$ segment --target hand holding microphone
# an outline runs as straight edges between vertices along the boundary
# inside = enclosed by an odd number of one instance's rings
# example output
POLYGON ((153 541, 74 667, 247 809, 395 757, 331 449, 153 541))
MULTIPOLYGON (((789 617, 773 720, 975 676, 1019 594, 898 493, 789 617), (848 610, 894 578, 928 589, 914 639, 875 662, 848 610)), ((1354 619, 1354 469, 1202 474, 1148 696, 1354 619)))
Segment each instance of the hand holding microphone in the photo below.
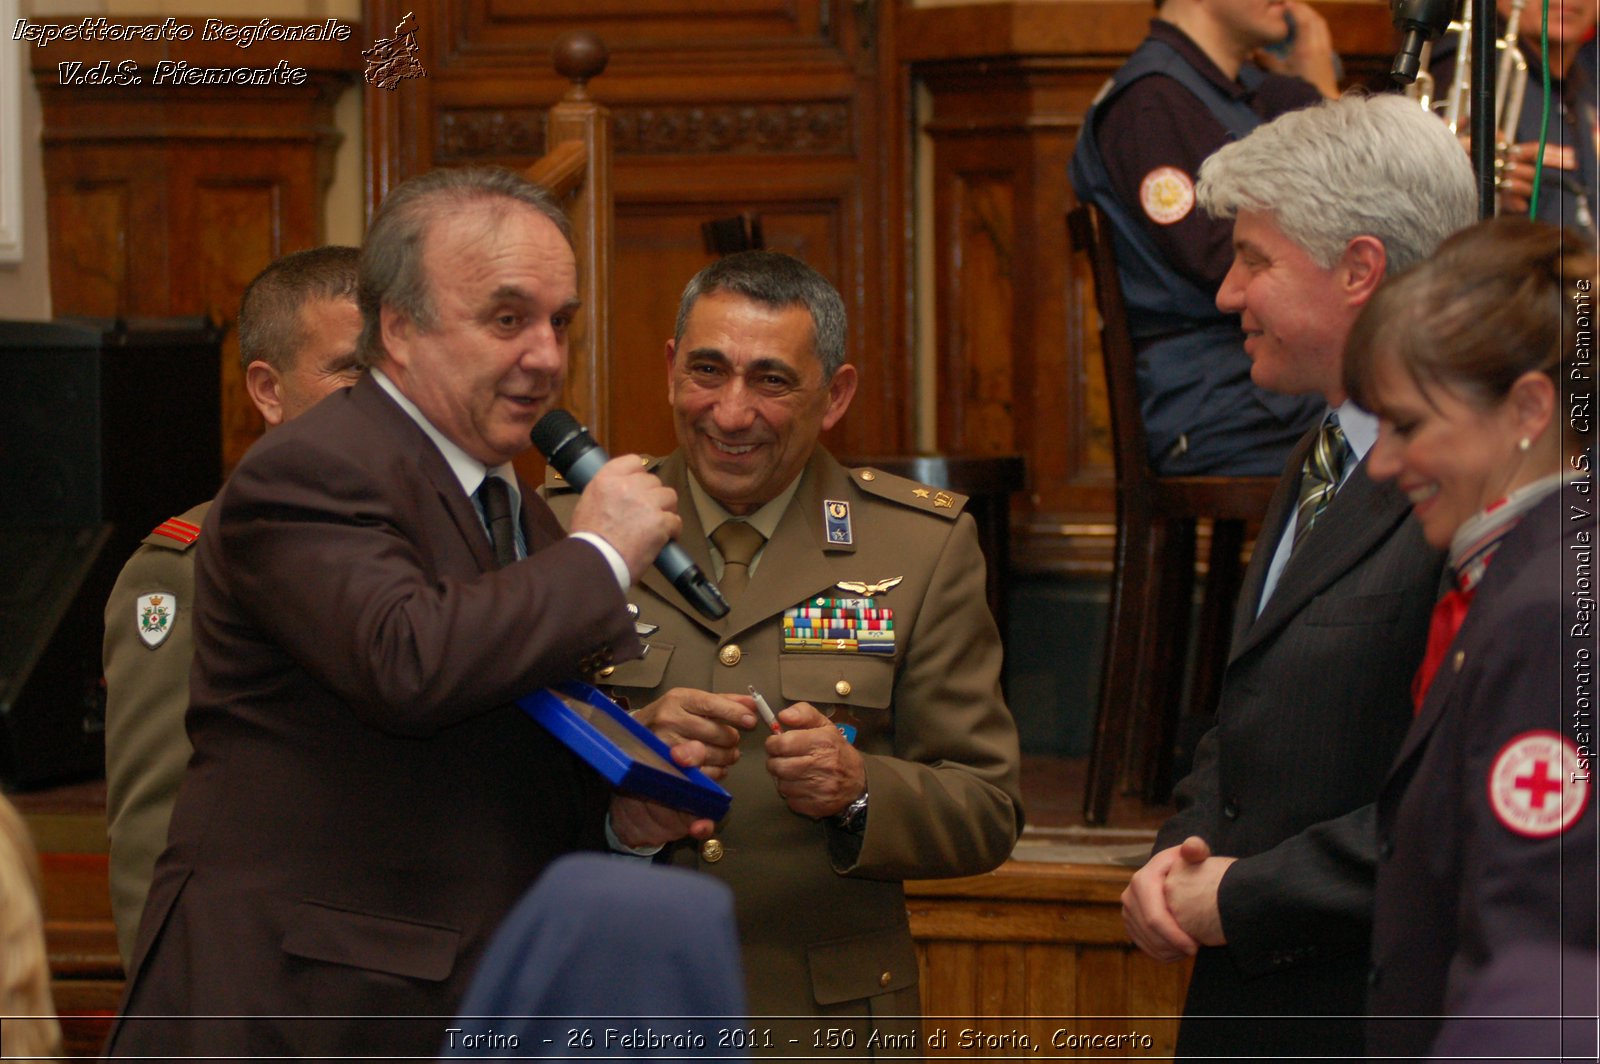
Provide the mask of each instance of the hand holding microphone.
POLYGON ((641 467, 636 458, 611 459, 594 439, 566 410, 554 409, 540 419, 531 432, 532 441, 554 469, 583 493, 574 514, 571 531, 588 531, 604 537, 621 555, 635 578, 652 562, 700 613, 714 620, 726 615, 729 608, 721 593, 673 538, 681 528, 674 493, 641 467))

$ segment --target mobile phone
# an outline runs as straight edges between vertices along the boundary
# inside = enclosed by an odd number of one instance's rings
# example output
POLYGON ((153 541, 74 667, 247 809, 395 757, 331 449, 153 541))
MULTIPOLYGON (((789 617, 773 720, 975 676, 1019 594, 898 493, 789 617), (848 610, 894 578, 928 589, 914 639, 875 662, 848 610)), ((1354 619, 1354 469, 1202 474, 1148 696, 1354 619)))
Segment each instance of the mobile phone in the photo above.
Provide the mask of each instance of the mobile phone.
POLYGON ((1286 10, 1285 19, 1289 29, 1283 40, 1266 46, 1263 50, 1275 56, 1280 59, 1287 60, 1291 54, 1296 34, 1296 26, 1292 13, 1286 10))

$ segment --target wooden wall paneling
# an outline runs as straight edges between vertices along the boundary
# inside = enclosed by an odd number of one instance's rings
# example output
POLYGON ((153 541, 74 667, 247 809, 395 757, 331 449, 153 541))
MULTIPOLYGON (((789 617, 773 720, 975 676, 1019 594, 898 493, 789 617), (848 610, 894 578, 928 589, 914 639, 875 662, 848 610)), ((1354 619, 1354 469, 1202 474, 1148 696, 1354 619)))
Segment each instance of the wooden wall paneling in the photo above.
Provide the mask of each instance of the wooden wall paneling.
POLYGON ((932 93, 934 111, 925 128, 933 143, 936 291, 940 449, 960 453, 1023 453, 1029 465, 1031 494, 1013 509, 1015 565, 1033 569, 1083 566, 1083 557, 1108 551, 1112 480, 1102 376, 1083 356, 1094 340, 1069 282, 1075 276, 1062 219, 1073 200, 1065 172, 1084 109, 1114 65, 1108 58, 1102 67, 1001 60, 923 64, 914 68, 932 93), (1105 525, 1103 546, 1068 542, 1068 527, 1105 525))
MULTIPOLYGON (((709 258, 701 248, 700 223, 749 209, 761 213, 767 246, 796 252, 835 281, 845 298, 851 322, 849 353, 872 385, 858 394, 853 411, 826 441, 839 451, 895 453, 911 445, 911 406, 907 277, 908 219, 905 174, 909 127, 890 110, 904 102, 892 49, 890 6, 802 0, 726 0, 698 5, 607 0, 561 6, 530 2, 439 0, 417 31, 429 77, 403 83, 396 93, 369 92, 369 127, 374 134, 368 189, 374 198, 395 181, 430 166, 482 163, 524 167, 545 150, 543 114, 563 87, 547 70, 549 48, 560 32, 580 28, 599 31, 612 54, 608 69, 589 88, 613 115, 616 285, 609 306, 587 308, 610 319, 615 363, 607 380, 582 380, 579 364, 569 376, 569 395, 592 395, 611 406, 611 450, 665 450, 673 444, 658 364, 683 285, 709 258), (861 26, 862 11, 877 12, 874 27, 861 26)), ((380 36, 405 13, 398 2, 368 0, 370 32, 380 36)))
POLYGON ((247 53, 226 42, 201 42, 198 20, 180 19, 196 31, 188 41, 118 43, 116 59, 137 65, 140 84, 98 86, 60 84, 60 63, 94 64, 107 57, 101 42, 58 42, 33 50, 32 67, 44 114, 43 148, 49 204, 52 301, 57 315, 156 316, 209 314, 230 327, 221 367, 224 437, 217 442, 230 469, 260 432, 260 420, 241 388, 236 368, 237 344, 231 330, 244 284, 275 257, 322 242, 322 199, 332 178, 333 153, 339 142, 332 111, 338 95, 359 78, 361 42, 257 42, 247 53), (281 61, 307 72, 303 84, 235 87, 155 83, 156 64, 167 59, 202 67, 270 68, 281 61))
POLYGON ((1121 921, 1119 896, 1132 871, 1126 867, 1010 862, 989 875, 953 880, 908 882, 908 915, 923 961, 924 1039, 929 1056, 973 1056, 977 1049, 958 1046, 959 1032, 965 1027, 990 1035, 1023 1034, 1037 1050, 1002 1050, 993 1055, 1113 1056, 1116 1050, 1071 1042, 1072 1037, 1149 1036, 1150 1047, 1127 1042, 1123 1056, 1170 1054, 1176 1035, 1176 1020, 1187 986, 1189 964, 1160 965, 1139 953, 1128 941, 1121 921), (941 1047, 936 1033, 942 1029, 950 1040, 941 1047))
POLYGON ((1076 988, 1078 961, 1078 947, 1055 943, 1030 943, 1025 946, 1025 1002, 1021 1013, 1031 1018, 1026 1028, 1037 1044, 1052 1047, 1045 1051, 1053 1054, 1058 1051, 1051 1043, 1052 1036, 1059 1030, 1070 1028, 1074 1022, 1070 1017, 1076 1012, 1076 988), (1071 1003, 1071 1008, 1063 1011, 1065 1003, 1071 1003))
POLYGON ((128 261, 130 216, 148 213, 148 209, 136 210, 133 201, 138 193, 125 178, 102 179, 86 173, 74 179, 58 172, 49 180, 53 190, 48 206, 50 231, 50 266, 57 313, 74 313, 112 317, 119 315, 128 296, 126 287, 130 273, 128 261))
POLYGON ((283 197, 274 181, 257 179, 229 180, 202 179, 192 188, 195 217, 191 220, 200 245, 184 260, 186 274, 178 288, 194 292, 201 312, 228 324, 221 357, 222 430, 225 468, 230 468, 264 430, 264 421, 245 393, 236 325, 240 297, 252 278, 277 257, 281 248, 308 247, 319 241, 315 232, 284 232, 283 197))

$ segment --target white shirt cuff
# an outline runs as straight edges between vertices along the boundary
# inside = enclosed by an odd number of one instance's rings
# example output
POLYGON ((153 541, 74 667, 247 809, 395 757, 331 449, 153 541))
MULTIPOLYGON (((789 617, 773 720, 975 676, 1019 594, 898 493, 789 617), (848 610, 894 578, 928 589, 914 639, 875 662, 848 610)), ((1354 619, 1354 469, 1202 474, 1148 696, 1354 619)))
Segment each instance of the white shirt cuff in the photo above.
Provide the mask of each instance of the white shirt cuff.
POLYGON ((626 564, 618 551, 602 537, 593 532, 579 531, 571 534, 571 538, 583 540, 595 546, 607 561, 620 588, 625 593, 631 585, 631 575, 626 564))
POLYGON ((609 811, 606 817, 604 828, 607 842, 611 849, 618 854, 644 858, 652 858, 664 848, 660 845, 650 847, 636 848, 628 846, 619 839, 614 832, 609 811))

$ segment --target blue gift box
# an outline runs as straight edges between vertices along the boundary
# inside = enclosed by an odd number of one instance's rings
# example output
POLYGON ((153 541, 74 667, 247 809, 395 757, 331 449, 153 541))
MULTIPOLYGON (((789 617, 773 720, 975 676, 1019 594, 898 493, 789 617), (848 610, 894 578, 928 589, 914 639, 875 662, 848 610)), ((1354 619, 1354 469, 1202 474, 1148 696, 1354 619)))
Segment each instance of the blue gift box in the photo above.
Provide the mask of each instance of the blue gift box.
POLYGON ((571 682, 538 691, 519 699, 520 707, 620 791, 643 797, 670 807, 715 820, 727 815, 732 795, 698 769, 682 767, 672 761, 669 747, 602 692, 588 684, 571 682))

